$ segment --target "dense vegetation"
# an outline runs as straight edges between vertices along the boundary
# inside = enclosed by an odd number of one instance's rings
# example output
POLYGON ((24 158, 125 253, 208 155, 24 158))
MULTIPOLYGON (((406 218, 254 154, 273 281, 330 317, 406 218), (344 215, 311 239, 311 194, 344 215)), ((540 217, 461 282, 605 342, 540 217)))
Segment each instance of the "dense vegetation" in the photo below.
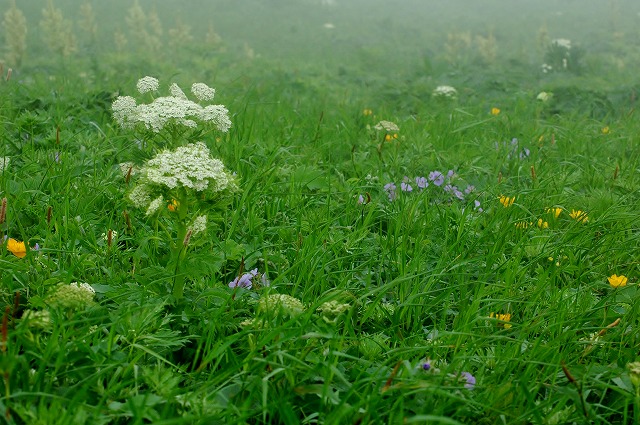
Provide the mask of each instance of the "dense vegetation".
POLYGON ((0 415, 7 424, 411 423, 476 424, 635 423, 640 420, 639 306, 640 244, 640 122, 637 115, 640 7, 631 1, 331 1, 290 0, 94 1, 1 1, 3 61, 0 89, 0 299, 5 306, 2 326, 0 415))

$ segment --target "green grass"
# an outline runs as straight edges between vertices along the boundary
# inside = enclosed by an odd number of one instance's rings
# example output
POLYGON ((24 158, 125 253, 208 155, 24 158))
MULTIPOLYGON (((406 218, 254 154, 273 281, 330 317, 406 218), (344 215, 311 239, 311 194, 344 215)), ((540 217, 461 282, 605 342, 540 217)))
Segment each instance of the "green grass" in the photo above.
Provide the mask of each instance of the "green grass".
MULTIPOLYGON (((411 423, 470 424, 634 423, 640 420, 639 378, 627 365, 639 360, 640 160, 636 106, 638 53, 624 42, 638 32, 628 14, 611 8, 608 27, 587 31, 573 20, 595 19, 585 11, 562 7, 563 16, 539 6, 535 20, 496 20, 497 57, 488 63, 475 48, 462 48, 453 59, 446 54, 447 33, 487 35, 490 29, 470 17, 450 28, 439 22, 431 29, 419 25, 425 10, 397 9, 404 22, 387 19, 383 10, 357 1, 329 8, 281 0, 268 9, 261 1, 251 5, 274 23, 262 33, 240 31, 246 13, 239 4, 218 1, 214 21, 227 49, 208 50, 198 38, 167 61, 167 50, 155 56, 133 51, 116 53, 110 41, 115 21, 126 34, 124 6, 113 22, 99 22, 99 41, 64 60, 40 54, 47 48, 38 38, 41 5, 24 9, 29 27, 29 55, 8 81, 0 81, 0 156, 11 160, 0 174, 0 197, 7 200, 6 220, 0 226, 3 236, 27 243, 24 259, 0 247, 0 298, 5 307, 2 329, 0 415, 7 424, 411 423), (209 206, 207 231, 192 237, 185 258, 176 260, 176 246, 182 243, 175 215, 164 208, 150 218, 127 198, 139 177, 124 178, 118 164, 131 161, 141 164, 156 153, 157 144, 140 150, 139 141, 159 140, 151 134, 121 129, 111 116, 111 104, 118 95, 135 95, 135 81, 146 75, 158 76, 163 94, 171 81, 186 89, 197 80, 217 88, 216 101, 229 109, 233 126, 228 133, 194 132, 177 145, 203 140, 236 176, 240 189, 224 204, 209 206), (536 51, 535 34, 545 24, 552 35, 580 41, 584 54, 579 71, 542 74, 544 50, 536 51), (64 305, 54 295, 60 283, 86 282, 96 291, 94 301, 64 305), (228 287, 231 281, 254 268, 271 283, 266 287, 256 278, 252 289, 228 287), (419 189, 414 178, 455 171, 443 185, 419 189), (399 125, 398 137, 389 141, 374 126, 383 119, 399 125), (430 93, 444 83, 459 90, 456 100, 435 99, 430 93), (303 304, 303 312, 273 302, 274 293, 293 297, 303 304), (612 274, 627 276, 627 285, 614 289, 607 280, 612 274), (475 189, 457 200, 446 184, 475 189), (173 290, 182 277, 187 282, 182 298, 173 290), (535 100, 540 91, 554 93, 549 103, 535 100), (242 49, 245 41, 259 55, 251 60, 242 49), (578 209, 589 216, 583 223, 569 215, 578 209), (463 371, 475 376, 474 388, 467 388, 463 371), (499 201, 501 196, 516 197, 508 208, 499 201), (332 34, 321 27, 326 21, 337 24, 332 34), (362 26, 346 25, 361 12, 362 26), (384 185, 396 185, 393 201, 384 185), (280 9, 296 13, 287 22, 280 9), (413 191, 400 189, 405 176, 413 191), (51 315, 38 322, 33 313, 51 315), (616 57, 625 65, 610 66, 616 57), (548 209, 561 208, 557 218, 548 209), (365 28, 376 28, 368 39, 365 28)), ((183 15, 200 37, 206 32, 201 13, 188 8, 183 15)), ((174 20, 161 1, 157 10, 169 29, 174 20)), ((613 2, 632 13, 632 4, 613 2)))

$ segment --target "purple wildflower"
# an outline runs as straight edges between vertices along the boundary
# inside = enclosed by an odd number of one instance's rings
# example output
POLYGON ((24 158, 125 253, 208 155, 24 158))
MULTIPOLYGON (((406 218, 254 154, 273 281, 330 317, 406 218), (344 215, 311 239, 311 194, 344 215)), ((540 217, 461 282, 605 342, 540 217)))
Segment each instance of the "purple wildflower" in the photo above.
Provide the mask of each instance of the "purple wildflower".
POLYGON ((452 179, 455 174, 456 173, 452 170, 449 170, 447 174, 447 178, 450 180, 452 179))
POLYGON ((465 194, 469 194, 475 190, 475 187, 472 185, 468 185, 464 192, 465 194))
POLYGON ((384 186, 384 190, 388 193, 389 200, 392 201, 396 199, 396 185, 393 183, 388 183, 384 186))
POLYGON ((417 177, 415 178, 416 186, 420 189, 425 189, 429 184, 426 178, 424 177, 417 177))
POLYGON ((357 203, 360 204, 364 204, 364 202, 365 200, 363 195, 361 193, 358 198, 358 199, 357 203))
POLYGON ((236 277, 233 281, 229 283, 229 287, 231 288, 242 287, 240 288, 252 289, 252 280, 258 273, 257 267, 256 269, 244 274, 240 277, 236 277))
POLYGON ((474 208, 479 212, 483 212, 483 209, 481 208, 481 204, 479 200, 474 200, 474 208))
POLYGON ((445 192, 450 193, 457 198, 461 200, 464 200, 464 196, 462 192, 455 186, 450 185, 452 184, 447 184, 443 189, 445 192))
POLYGON ((409 181, 408 177, 405 176, 402 183, 401 184, 401 190, 405 192, 412 192, 413 190, 412 186, 408 183, 409 181))
POLYGON ((38 243, 37 243, 30 249, 33 251, 39 251, 40 249, 40 247, 38 243))
POLYGON ((431 365, 429 361, 427 361, 422 364, 422 369, 426 371, 427 371, 431 369, 431 365))
POLYGON ((444 175, 439 171, 434 171, 429 173, 428 178, 435 185, 439 187, 440 186, 444 183, 444 175))
POLYGON ((530 154, 530 150, 526 147, 522 149, 519 155, 519 158, 522 160, 528 158, 530 154))
POLYGON ((466 381, 464 385, 464 387, 471 390, 474 389, 476 383, 476 379, 471 373, 467 372, 461 372, 460 376, 466 381))

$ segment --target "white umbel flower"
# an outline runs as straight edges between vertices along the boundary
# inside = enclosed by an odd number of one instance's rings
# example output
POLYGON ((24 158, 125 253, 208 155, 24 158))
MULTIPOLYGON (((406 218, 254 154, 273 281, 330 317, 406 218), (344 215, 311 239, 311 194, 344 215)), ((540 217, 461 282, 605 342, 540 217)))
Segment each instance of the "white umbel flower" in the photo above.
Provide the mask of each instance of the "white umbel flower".
POLYGON ((192 233, 192 235, 195 235, 202 232, 207 229, 206 228, 207 222, 207 217, 206 215, 202 215, 195 218, 189 229, 192 233))
MULTIPOLYGON (((174 83, 169 88, 170 96, 157 97, 150 104, 138 104, 132 96, 119 96, 112 104, 113 117, 120 126, 125 129, 132 129, 141 124, 148 130, 158 133, 168 125, 173 125, 196 128, 199 123, 212 124, 220 131, 227 132, 231 126, 228 110, 222 105, 200 105, 188 99, 186 95, 178 85, 174 83)), ((202 83, 195 83, 191 89, 195 97, 201 102, 213 99, 215 90, 202 83)), ((157 80, 152 77, 145 77, 138 81, 138 90, 142 93, 157 90, 157 80)))
POLYGON ((146 163, 141 172, 149 183, 153 185, 164 186, 170 190, 180 186, 200 191, 207 189, 214 191, 222 191, 236 185, 231 176, 226 170, 221 160, 210 157, 210 151, 203 142, 197 143, 179 147, 174 151, 165 150, 146 163))
POLYGON ((228 131, 232 124, 229 118, 228 112, 227 108, 223 105, 210 105, 203 108, 200 116, 203 121, 210 122, 214 124, 220 131, 224 132, 228 131))
POLYGON ((182 90, 176 83, 172 83, 170 87, 170 94, 174 97, 175 97, 186 100, 188 99, 186 95, 182 90))
POLYGON ((191 88, 192 93, 198 100, 203 101, 210 101, 214 99, 215 93, 215 89, 211 88, 203 83, 194 83, 191 88))
POLYGON ((159 82, 157 78, 146 76, 138 80, 136 87, 139 93, 142 94, 149 92, 157 91, 159 87, 159 82))
POLYGON ((457 91, 454 87, 446 85, 440 85, 442 86, 438 86, 432 91, 432 96, 438 98, 444 98, 455 99, 457 96, 457 91))
POLYGON ((126 129, 130 129, 135 125, 135 121, 130 118, 136 113, 136 108, 137 106, 136 101, 133 97, 129 96, 119 96, 112 104, 113 117, 120 126, 126 129))
POLYGON ((164 203, 164 199, 161 195, 149 203, 146 213, 147 216, 151 215, 158 211, 160 208, 164 203))
POLYGON ((389 133, 399 131, 399 129, 398 125, 390 121, 381 120, 378 124, 377 123, 374 127, 376 130, 381 131, 383 130, 389 133))
POLYGON ((561 47, 567 50, 571 50, 571 40, 562 38, 558 38, 560 39, 555 39, 551 41, 551 44, 556 46, 561 47))

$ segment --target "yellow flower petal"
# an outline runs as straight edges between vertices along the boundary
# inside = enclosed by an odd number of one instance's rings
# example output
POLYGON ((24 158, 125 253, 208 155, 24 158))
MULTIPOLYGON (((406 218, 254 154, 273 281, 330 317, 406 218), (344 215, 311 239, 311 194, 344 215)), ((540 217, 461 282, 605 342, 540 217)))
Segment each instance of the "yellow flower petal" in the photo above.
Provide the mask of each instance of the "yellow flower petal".
POLYGON ((610 285, 610 286, 614 288, 623 287, 627 285, 628 279, 626 276, 622 275, 619 276, 615 274, 614 274, 607 278, 610 285))
POLYGON ((12 238, 9 238, 7 242, 7 250, 9 251, 17 257, 20 258, 24 258, 26 255, 26 249, 25 244, 24 242, 20 242, 12 238))
POLYGON ((515 197, 509 197, 502 195, 501 195, 499 199, 500 203, 506 208, 511 206, 515 201, 515 197))

